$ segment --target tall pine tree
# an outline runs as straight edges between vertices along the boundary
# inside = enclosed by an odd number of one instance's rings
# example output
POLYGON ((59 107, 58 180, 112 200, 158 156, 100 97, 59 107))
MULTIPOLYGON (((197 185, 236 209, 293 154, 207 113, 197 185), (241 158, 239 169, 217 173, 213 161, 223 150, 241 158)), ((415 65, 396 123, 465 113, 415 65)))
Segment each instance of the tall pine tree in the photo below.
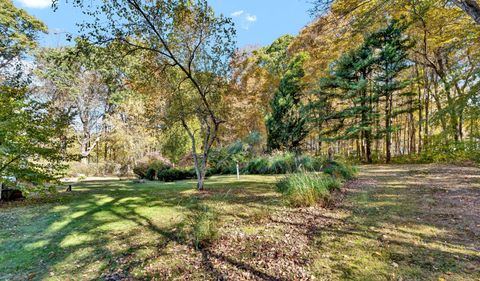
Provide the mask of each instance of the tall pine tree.
POLYGON ((318 118, 323 122, 328 121, 336 121, 334 140, 339 139, 343 140, 354 139, 359 140, 359 153, 367 163, 372 163, 372 146, 373 140, 385 137, 386 153, 386 162, 391 161, 391 135, 394 130, 392 123, 393 118, 397 115, 406 112, 398 101, 393 111, 394 101, 397 97, 409 95, 403 91, 410 81, 401 77, 402 71, 410 66, 406 57, 408 50, 411 46, 408 39, 403 33, 405 28, 397 21, 392 21, 388 26, 373 33, 366 37, 362 46, 343 55, 336 61, 332 65, 329 77, 321 79, 319 89, 316 93, 316 101, 310 104, 310 108, 314 108, 316 113, 320 110, 323 115, 314 120, 318 123, 318 118), (378 127, 380 115, 376 106, 380 101, 384 101, 384 114, 385 125, 383 129, 378 127), (337 110, 332 112, 324 111, 325 107, 330 103, 328 100, 335 100, 337 110))
MULTIPOLYGON (((363 155, 366 162, 372 163, 372 132, 373 98, 372 93, 368 91, 369 87, 369 79, 373 69, 375 60, 372 50, 366 44, 360 48, 345 54, 334 63, 329 77, 320 80, 320 89, 317 100, 325 104, 325 98, 330 96, 330 98, 337 97, 341 103, 346 105, 339 110, 324 116, 325 120, 339 120, 337 132, 341 129, 342 133, 337 135, 337 139, 358 139, 362 142, 361 149, 363 155)), ((317 104, 317 106, 322 106, 322 104, 317 104)))
POLYGON ((308 57, 304 54, 299 54, 290 63, 287 70, 280 83, 279 87, 274 95, 270 105, 272 112, 266 116, 266 124, 268 136, 267 143, 269 150, 284 149, 298 153, 300 149, 301 142, 304 140, 308 133, 307 124, 307 116, 305 108, 302 102, 302 98, 304 86, 301 80, 304 76, 303 64, 308 57))
POLYGON ((411 42, 403 33, 407 27, 394 19, 386 28, 379 30, 371 35, 366 41, 377 53, 376 62, 376 66, 377 70, 374 77, 375 91, 376 95, 384 101, 384 128, 383 132, 385 137, 385 148, 386 152, 385 159, 388 164, 391 160, 392 133, 395 129, 392 123, 393 118, 397 115, 406 112, 398 105, 394 110, 394 102, 396 95, 410 95, 402 91, 411 83, 408 79, 401 77, 401 73, 410 66, 408 59, 408 51, 412 46, 411 42))

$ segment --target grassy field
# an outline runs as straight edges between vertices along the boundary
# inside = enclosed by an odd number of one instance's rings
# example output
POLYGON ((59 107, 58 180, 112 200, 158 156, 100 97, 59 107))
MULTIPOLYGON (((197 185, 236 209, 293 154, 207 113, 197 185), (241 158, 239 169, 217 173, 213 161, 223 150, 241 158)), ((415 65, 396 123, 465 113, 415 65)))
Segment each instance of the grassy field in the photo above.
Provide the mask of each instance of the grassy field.
POLYGON ((194 182, 188 181, 173 183, 150 182, 137 184, 129 181, 100 181, 77 184, 72 193, 61 192, 50 200, 31 200, 0 205, 0 280, 201 280, 480 280, 480 248, 480 174, 477 168, 418 166, 362 166, 359 179, 350 183, 344 191, 336 194, 336 201, 325 208, 288 208, 274 188, 276 176, 243 176, 239 182, 233 177, 211 177, 206 186, 207 191, 200 193, 194 190, 194 182), (206 215, 218 228, 217 238, 207 247, 195 247, 195 228, 206 215))
MULTIPOLYGON (((127 268, 134 276, 141 277, 144 273, 145 261, 155 262, 162 253, 157 253, 169 240, 178 240, 180 229, 199 206, 209 206, 213 212, 220 214, 218 219, 225 222, 235 217, 244 217, 255 216, 279 205, 280 201, 277 193, 272 190, 272 184, 276 178, 271 176, 243 176, 240 182, 233 177, 212 177, 206 185, 207 191, 201 194, 194 190, 194 182, 165 183, 151 182, 138 184, 128 181, 87 182, 74 186, 74 193, 60 193, 55 198, 35 202, 15 203, 0 209, 0 280, 46 279, 59 280, 95 279, 105 277, 105 273, 115 273, 117 269, 127 268), (135 256, 135 261, 122 260, 126 255, 135 256)), ((175 263, 183 263, 172 255, 161 262, 168 262, 168 266, 175 267, 175 263)))
POLYGON ((345 217, 335 225, 319 229, 315 241, 317 253, 313 258, 312 270, 319 276, 330 276, 324 279, 363 280, 480 280, 480 172, 479 168, 429 165, 394 165, 390 166, 364 166, 358 180, 349 184, 347 197, 334 212, 344 212, 345 217))

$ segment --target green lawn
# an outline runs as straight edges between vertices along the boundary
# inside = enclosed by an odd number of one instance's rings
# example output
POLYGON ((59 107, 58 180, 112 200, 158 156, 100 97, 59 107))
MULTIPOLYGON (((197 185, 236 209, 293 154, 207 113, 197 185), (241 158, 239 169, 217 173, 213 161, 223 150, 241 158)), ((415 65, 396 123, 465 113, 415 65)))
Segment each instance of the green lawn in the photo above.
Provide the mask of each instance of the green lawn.
POLYGON ((239 182, 232 176, 211 177, 208 181, 205 192, 197 192, 193 181, 173 183, 150 182, 139 184, 126 181, 89 182, 74 186, 74 193, 61 192, 50 200, 31 200, 0 205, 0 280, 224 280, 448 280, 480 280, 480 169, 450 166, 404 165, 400 166, 363 166, 358 179, 333 197, 338 199, 326 207, 288 208, 274 188, 276 176, 243 176, 239 182), (211 220, 218 226, 217 238, 209 247, 195 248, 195 227, 202 218, 202 214, 212 214, 211 220))
MULTIPOLYGON (((196 192, 192 181, 173 183, 150 182, 138 184, 128 181, 88 182, 73 186, 74 192, 70 194, 61 192, 53 199, 22 203, 0 209, 0 280, 24 280, 28 277, 35 279, 70 280, 84 280, 100 278, 102 274, 115 268, 125 268, 121 257, 128 253, 135 253, 135 261, 129 261, 128 271, 142 277, 146 260, 159 255, 156 251, 169 240, 176 239, 180 232, 179 228, 189 222, 189 215, 201 205, 209 206, 218 216, 218 220, 225 222, 236 217, 257 216, 270 208, 275 208, 280 204, 279 195, 273 190, 274 176, 243 176, 240 182, 231 176, 209 178, 204 194, 196 192)), ((167 257, 175 264, 174 257, 167 257)))
POLYGON ((401 165, 379 166, 363 166, 359 178, 349 189, 348 195, 336 211, 343 211, 345 215, 336 225, 321 228, 314 240, 316 252, 312 257, 313 262, 312 269, 318 276, 328 276, 327 280, 423 280, 446 281, 480 280, 480 168, 439 165, 401 165))

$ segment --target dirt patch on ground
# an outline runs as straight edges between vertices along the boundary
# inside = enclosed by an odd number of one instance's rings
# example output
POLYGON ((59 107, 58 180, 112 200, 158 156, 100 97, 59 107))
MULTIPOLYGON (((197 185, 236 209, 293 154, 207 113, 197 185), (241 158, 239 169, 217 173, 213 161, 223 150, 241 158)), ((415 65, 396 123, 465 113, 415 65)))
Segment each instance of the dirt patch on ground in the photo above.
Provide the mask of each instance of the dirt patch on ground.
POLYGON ((221 268, 228 280, 314 280, 314 276, 310 270, 312 243, 321 228, 341 224, 342 222, 335 211, 319 208, 286 209, 286 208, 273 214, 266 220, 255 225, 231 227, 226 236, 209 249, 212 265, 216 265, 215 268, 221 268))
MULTIPOLYGON (((196 249, 187 241, 180 241, 173 239, 154 256, 150 257, 143 267, 149 272, 147 276, 157 276, 159 280, 171 279, 176 280, 314 280, 316 276, 310 271, 311 262, 313 257, 311 245, 321 228, 342 224, 342 220, 336 217, 338 212, 321 208, 302 208, 298 209, 282 208, 274 213, 248 219, 239 218, 221 227, 221 237, 211 245, 202 249, 196 249)), ((117 271, 105 273, 104 278, 110 280, 135 280, 135 277, 127 277, 124 273, 133 263, 127 261, 136 258, 126 256, 117 261, 117 271), (120 264, 126 262, 124 266, 120 264)))

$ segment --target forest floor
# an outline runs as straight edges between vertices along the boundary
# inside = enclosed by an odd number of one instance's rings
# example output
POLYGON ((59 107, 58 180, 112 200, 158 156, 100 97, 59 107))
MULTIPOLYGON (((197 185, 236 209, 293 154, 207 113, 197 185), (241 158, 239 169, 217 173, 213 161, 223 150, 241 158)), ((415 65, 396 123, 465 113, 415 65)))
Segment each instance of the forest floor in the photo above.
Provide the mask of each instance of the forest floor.
POLYGON ((194 183, 189 181, 168 184, 156 182, 136 184, 131 181, 99 181, 76 184, 72 193, 61 192, 53 198, 12 203, 0 205, 0 280, 267 280, 480 280, 480 168, 441 165, 377 165, 360 167, 359 177, 334 196, 335 200, 325 207, 287 208, 273 186, 278 177, 270 176, 243 176, 239 182, 234 177, 222 176, 209 179, 206 191, 201 193, 194 190, 194 183), (199 248, 192 245, 192 234, 205 209, 213 215, 209 218, 218 226, 218 236, 210 245, 199 248))

